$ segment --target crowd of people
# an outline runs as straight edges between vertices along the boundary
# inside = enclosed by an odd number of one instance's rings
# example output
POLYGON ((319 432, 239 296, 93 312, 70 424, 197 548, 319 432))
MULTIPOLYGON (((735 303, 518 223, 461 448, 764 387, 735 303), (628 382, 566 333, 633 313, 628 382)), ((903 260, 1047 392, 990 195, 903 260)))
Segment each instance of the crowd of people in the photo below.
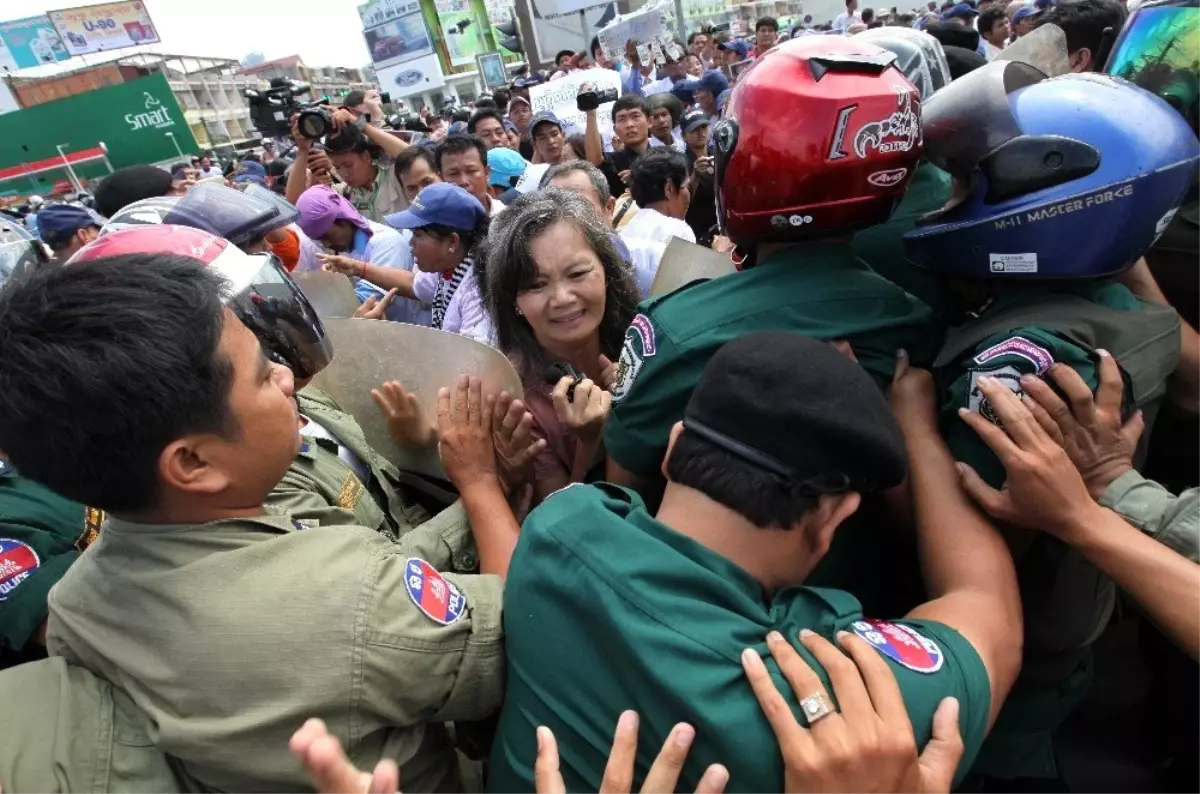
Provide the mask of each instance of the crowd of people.
POLYGON ((320 141, 300 133, 222 168, 204 156, 169 171, 144 165, 113 172, 87 197, 0 219, 0 693, 0 786, 6 791, 698 791, 1067 791, 1060 754, 1063 725, 1086 706, 1112 625, 1137 623, 1155 683, 1175 693, 1149 702, 1166 729, 1154 760, 1159 790, 1195 790, 1200 640, 1200 347, 1197 274, 1198 59, 1165 57, 1200 45, 1195 0, 1150 0, 1130 13, 1115 0, 949 3, 934 16, 874 13, 850 0, 829 31, 759 19, 753 42, 699 29, 663 63, 643 63, 632 41, 620 61, 570 52, 466 109, 387 115, 377 91, 347 97, 320 141), (333 344, 335 323, 367 341, 410 331, 411 347, 371 371, 407 372, 405 359, 443 360, 447 383, 385 377, 368 388, 387 438, 320 387, 336 357, 373 355, 333 344), (579 129, 530 104, 529 86, 586 68, 616 70, 624 90, 610 103, 582 81, 579 129), (352 297, 353 317, 329 312, 311 289, 334 283, 352 297), (507 358, 520 390, 496 389, 477 361, 507 358), (399 464, 389 449, 436 456, 438 475, 399 464))

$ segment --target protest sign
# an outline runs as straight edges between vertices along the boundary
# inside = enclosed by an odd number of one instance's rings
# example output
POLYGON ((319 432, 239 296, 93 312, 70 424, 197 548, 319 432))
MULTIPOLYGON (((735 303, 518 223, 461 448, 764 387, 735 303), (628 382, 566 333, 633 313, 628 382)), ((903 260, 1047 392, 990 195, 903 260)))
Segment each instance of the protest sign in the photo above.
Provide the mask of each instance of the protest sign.
MULTIPOLYGON (((584 112, 578 110, 576 98, 582 85, 592 83, 598 92, 614 88, 619 94, 621 90, 620 76, 617 72, 606 69, 588 69, 574 72, 555 80, 530 88, 531 107, 534 113, 548 110, 554 113, 562 124, 566 135, 585 132, 586 118, 584 112)), ((600 106, 596 112, 602 138, 609 140, 612 134, 612 102, 600 106)))

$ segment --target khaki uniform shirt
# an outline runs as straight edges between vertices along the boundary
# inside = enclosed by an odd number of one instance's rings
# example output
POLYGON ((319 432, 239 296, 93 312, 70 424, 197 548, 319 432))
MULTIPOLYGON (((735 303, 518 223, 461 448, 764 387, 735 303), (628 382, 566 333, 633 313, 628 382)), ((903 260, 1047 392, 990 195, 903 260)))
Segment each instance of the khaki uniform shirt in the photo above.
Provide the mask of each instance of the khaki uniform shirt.
POLYGON ((377 174, 370 188, 357 188, 343 187, 343 193, 359 213, 364 217, 379 223, 384 223, 387 216, 407 209, 409 202, 393 166, 394 162, 387 158, 381 158, 377 163, 377 174))
POLYGON ((181 790, 165 756, 154 747, 143 725, 144 720, 130 699, 108 682, 58 657, 29 663, 0 672, 0 700, 4 705, 4 719, 0 721, 0 782, 9 792, 172 792, 181 790))
POLYGON ((141 525, 109 517, 93 546, 67 572, 50 594, 48 651, 95 672, 128 694, 145 716, 150 740, 174 759, 187 785, 227 791, 303 790, 311 784, 288 749, 289 736, 310 716, 323 719, 359 767, 369 769, 384 757, 398 761, 406 791, 448 791, 460 789, 457 758, 443 722, 481 719, 497 711, 502 697, 504 670, 500 577, 441 574, 470 543, 469 529, 456 505, 395 541, 363 526, 320 526, 271 511, 256 517, 224 519, 200 525, 141 525))

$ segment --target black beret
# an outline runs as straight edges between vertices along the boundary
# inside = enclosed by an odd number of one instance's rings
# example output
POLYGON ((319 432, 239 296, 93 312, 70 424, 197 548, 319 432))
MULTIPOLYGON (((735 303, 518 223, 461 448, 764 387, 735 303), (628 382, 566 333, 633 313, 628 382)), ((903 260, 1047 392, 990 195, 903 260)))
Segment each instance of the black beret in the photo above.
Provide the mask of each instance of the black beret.
POLYGON ((142 199, 167 195, 172 190, 172 175, 165 170, 149 165, 135 165, 117 170, 102 180, 94 196, 97 211, 105 217, 110 217, 122 208, 142 199))
POLYGON ((792 333, 773 331, 747 335, 723 346, 708 363, 685 409, 684 431, 713 444, 750 463, 796 483, 811 483, 814 493, 849 490, 867 493, 883 490, 899 484, 906 476, 906 450, 886 397, 859 365, 842 355, 830 344, 792 333))

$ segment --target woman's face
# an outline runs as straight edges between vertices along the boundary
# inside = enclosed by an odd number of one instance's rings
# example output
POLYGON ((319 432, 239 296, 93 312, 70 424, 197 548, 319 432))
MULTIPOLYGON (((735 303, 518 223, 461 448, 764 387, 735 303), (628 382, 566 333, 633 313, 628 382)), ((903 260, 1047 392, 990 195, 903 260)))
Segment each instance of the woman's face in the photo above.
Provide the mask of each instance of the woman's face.
POLYGON ((445 272, 453 270, 464 258, 463 246, 457 235, 443 238, 424 229, 414 229, 411 244, 415 262, 419 270, 427 272, 445 272))
POLYGON ((544 347, 551 345, 576 345, 587 341, 597 334, 605 309, 605 294, 606 282, 603 264, 580 230, 572 223, 560 222, 548 228, 530 243, 530 254, 537 268, 537 275, 529 288, 517 294, 517 307, 529 323, 536 339, 544 347))

